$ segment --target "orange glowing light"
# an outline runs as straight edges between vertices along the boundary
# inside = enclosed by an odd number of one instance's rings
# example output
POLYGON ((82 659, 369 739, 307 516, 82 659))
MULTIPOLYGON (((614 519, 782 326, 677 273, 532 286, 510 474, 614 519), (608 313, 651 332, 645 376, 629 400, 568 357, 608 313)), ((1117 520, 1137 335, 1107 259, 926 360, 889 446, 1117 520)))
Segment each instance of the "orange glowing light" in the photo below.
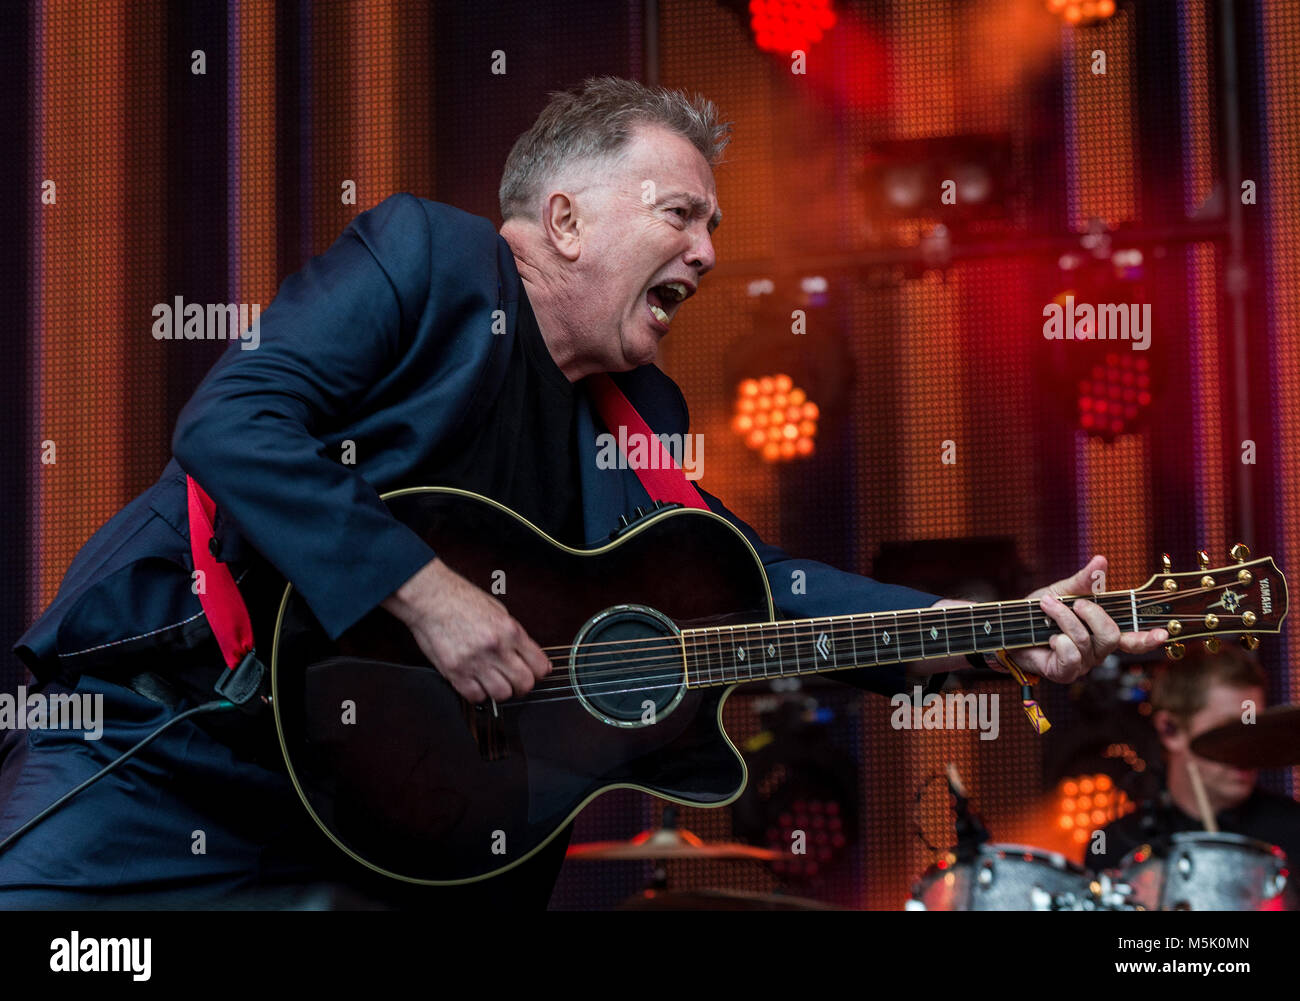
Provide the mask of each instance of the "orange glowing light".
POLYGON ((1075 26, 1092 24, 1115 15, 1116 7, 1114 0, 1045 0, 1045 5, 1048 11, 1061 17, 1068 23, 1075 26))
POLYGON ((745 379, 738 384, 734 413, 731 423, 733 431, 745 440, 748 447, 757 451, 765 461, 786 461, 813 453, 820 408, 808 399, 805 391, 795 385, 791 376, 785 373, 745 379))

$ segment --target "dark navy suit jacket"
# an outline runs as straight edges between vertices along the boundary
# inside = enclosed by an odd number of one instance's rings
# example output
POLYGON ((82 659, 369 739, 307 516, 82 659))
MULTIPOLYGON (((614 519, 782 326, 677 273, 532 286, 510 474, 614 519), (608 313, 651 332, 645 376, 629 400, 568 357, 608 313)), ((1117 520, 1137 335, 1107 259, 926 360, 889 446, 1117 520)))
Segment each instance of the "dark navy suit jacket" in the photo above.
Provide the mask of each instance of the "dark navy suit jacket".
MULTIPOLYGON (((257 552, 298 589, 331 637, 336 637, 381 602, 435 555, 417 535, 390 515, 378 495, 396 487, 427 484, 440 459, 457 447, 457 433, 486 410, 502 384, 525 294, 511 251, 488 220, 408 194, 396 194, 352 221, 334 245, 286 280, 260 322, 260 345, 251 351, 234 342, 199 386, 179 417, 173 441, 174 456, 156 485, 126 506, 90 539, 72 563, 55 600, 14 649, 40 679, 102 673, 137 658, 190 648, 211 638, 198 598, 192 592, 184 475, 192 474, 217 503, 221 557, 238 568, 257 552), (344 442, 353 442, 355 464, 343 463, 344 442)), ((745 533, 765 564, 779 612, 790 618, 929 606, 936 596, 877 582, 812 561, 793 559, 761 538, 706 492, 706 502, 745 533), (807 574, 804 593, 791 593, 794 570, 807 574)), ((583 392, 579 392, 578 442, 585 541, 605 542, 620 515, 651 502, 633 469, 598 469, 596 436, 604 430, 583 392)), ((690 422, 685 400, 676 385, 655 365, 613 376, 656 434, 686 434, 690 422)), ((837 673, 836 678, 887 694, 904 689, 901 666, 837 673)))

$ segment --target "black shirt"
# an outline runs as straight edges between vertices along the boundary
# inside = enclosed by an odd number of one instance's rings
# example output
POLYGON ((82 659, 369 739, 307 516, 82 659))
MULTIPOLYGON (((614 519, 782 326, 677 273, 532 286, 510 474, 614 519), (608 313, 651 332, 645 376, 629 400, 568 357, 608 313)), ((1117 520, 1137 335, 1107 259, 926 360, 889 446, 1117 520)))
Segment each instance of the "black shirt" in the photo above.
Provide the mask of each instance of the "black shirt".
POLYGON ((461 435, 455 453, 428 471, 426 485, 451 486, 480 493, 510 508, 561 542, 577 547, 583 543, 583 523, 577 447, 575 389, 549 354, 530 304, 525 296, 520 298, 517 334, 501 390, 478 426, 461 435))
MULTIPOLYGON (((557 540, 581 548, 584 538, 576 427, 576 391, 549 354, 527 296, 521 296, 516 336, 499 393, 472 426, 458 433, 453 445, 400 486, 450 486, 479 493, 509 507, 557 540)), ((253 619, 255 637, 268 665, 278 610, 286 581, 264 560, 256 556, 246 574, 233 567, 253 619)), ((198 697, 208 695, 218 655, 214 643, 204 646, 194 664, 169 671, 198 697)), ((231 742, 247 723, 240 713, 206 718, 199 724, 224 741, 231 742)), ((266 730, 265 745, 255 752, 259 759, 278 765, 281 756, 273 730, 266 730)))
MULTIPOLYGON (((1292 869, 1300 862, 1300 802, 1257 789, 1240 806, 1219 812, 1216 821, 1221 832, 1241 835, 1280 847, 1287 855, 1292 869)), ((1144 812, 1141 808, 1104 828, 1106 852, 1087 855, 1087 862, 1093 870, 1118 867, 1124 856, 1137 847, 1163 835, 1179 832, 1203 830, 1202 822, 1186 814, 1164 793, 1161 800, 1149 814, 1154 820, 1154 827, 1144 830, 1144 812)))

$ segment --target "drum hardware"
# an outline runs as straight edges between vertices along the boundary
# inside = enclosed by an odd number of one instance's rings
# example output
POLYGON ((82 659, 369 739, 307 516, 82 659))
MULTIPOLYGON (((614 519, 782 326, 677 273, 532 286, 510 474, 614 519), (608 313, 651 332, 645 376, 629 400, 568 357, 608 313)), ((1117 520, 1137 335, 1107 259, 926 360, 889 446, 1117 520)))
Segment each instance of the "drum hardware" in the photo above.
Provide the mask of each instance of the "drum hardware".
POLYGON ((1129 889, 1126 900, 1134 909, 1151 910, 1241 911, 1286 909, 1283 895, 1289 882, 1286 854, 1279 848, 1251 838, 1230 833, 1197 831, 1170 834, 1167 841, 1144 845, 1125 856, 1117 873, 1129 889))

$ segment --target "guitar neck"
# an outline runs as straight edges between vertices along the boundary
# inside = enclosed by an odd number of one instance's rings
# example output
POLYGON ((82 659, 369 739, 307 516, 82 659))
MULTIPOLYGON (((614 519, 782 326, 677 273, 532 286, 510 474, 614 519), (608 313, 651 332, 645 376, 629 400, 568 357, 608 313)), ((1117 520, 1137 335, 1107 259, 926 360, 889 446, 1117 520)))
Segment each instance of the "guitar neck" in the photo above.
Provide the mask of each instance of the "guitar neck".
MULTIPOLYGON (((1040 609, 1038 599, 1020 599, 965 606, 878 612, 682 630, 682 638, 689 688, 709 687, 763 679, 818 673, 1043 645, 1061 629, 1040 609)), ((1135 590, 1090 595, 1087 599, 1101 606, 1124 630, 1139 630, 1141 617, 1135 590)), ((1063 604, 1072 605, 1075 597, 1062 597, 1063 604)))

